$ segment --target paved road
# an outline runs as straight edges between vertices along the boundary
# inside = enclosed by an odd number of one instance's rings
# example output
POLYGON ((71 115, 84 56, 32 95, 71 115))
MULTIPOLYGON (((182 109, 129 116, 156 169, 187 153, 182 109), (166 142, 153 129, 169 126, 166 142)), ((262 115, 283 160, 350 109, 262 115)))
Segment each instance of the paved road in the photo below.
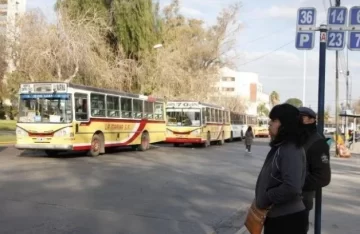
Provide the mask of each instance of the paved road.
MULTIPOLYGON (((186 147, 175 148, 161 146, 146 152, 140 152, 125 150, 112 152, 97 158, 90 158, 79 155, 68 155, 57 158, 48 158, 40 153, 26 153, 10 148, 0 148, 0 233, 80 233, 163 234, 234 234, 241 228, 245 209, 252 199, 255 180, 263 161, 267 148, 266 144, 255 144, 252 156, 244 154, 243 143, 236 142, 219 146, 213 146, 207 149, 186 147)), ((360 233, 359 228, 355 227, 356 221, 360 220, 359 187, 359 158, 347 159, 332 159, 334 173, 332 185, 324 191, 325 197, 324 233, 360 233)))
MULTIPOLYGON (((11 148, 2 149, 0 153, 0 233, 123 233, 130 234, 150 233, 159 234, 186 233, 191 234, 214 233, 235 233, 240 227, 240 223, 232 225, 228 222, 243 216, 243 210, 253 196, 253 184, 261 162, 261 158, 244 156, 243 143, 232 143, 225 146, 213 146, 207 149, 161 147, 145 152, 124 151, 111 153, 97 158, 79 157, 69 155, 64 158, 47 158, 40 154, 26 154, 11 148)), ((258 148, 253 151, 259 153, 263 148, 258 148)))

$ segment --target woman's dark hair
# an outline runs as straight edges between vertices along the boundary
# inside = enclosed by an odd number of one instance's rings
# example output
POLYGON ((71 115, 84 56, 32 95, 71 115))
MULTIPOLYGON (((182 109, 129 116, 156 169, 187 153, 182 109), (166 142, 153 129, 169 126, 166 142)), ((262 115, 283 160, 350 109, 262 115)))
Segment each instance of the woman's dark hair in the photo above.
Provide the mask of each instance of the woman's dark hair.
POLYGON ((250 126, 249 125, 246 132, 252 131, 252 127, 250 126))
POLYGON ((276 119, 280 121, 281 125, 278 130, 278 134, 275 137, 270 144, 272 146, 281 142, 293 142, 298 148, 304 145, 307 139, 307 135, 298 109, 290 104, 285 103, 274 106, 269 114, 269 118, 274 121, 276 119))

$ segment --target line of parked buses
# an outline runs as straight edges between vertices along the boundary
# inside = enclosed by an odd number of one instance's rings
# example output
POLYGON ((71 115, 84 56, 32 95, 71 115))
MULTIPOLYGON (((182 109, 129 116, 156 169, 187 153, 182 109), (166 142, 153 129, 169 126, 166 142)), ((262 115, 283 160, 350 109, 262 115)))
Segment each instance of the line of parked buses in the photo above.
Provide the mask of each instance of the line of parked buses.
POLYGON ((192 101, 166 101, 162 99, 141 95, 68 83, 39 82, 21 84, 19 92, 19 113, 16 131, 16 149, 43 150, 49 155, 53 156, 63 151, 87 151, 92 156, 97 156, 105 152, 105 148, 128 146, 144 151, 150 148, 150 143, 162 142, 171 143, 177 146, 187 143, 201 145, 206 147, 215 141, 219 144, 236 139, 242 139, 248 126, 252 126, 255 136, 268 136, 267 126, 259 126, 257 117, 229 111, 222 107, 216 105, 192 101))

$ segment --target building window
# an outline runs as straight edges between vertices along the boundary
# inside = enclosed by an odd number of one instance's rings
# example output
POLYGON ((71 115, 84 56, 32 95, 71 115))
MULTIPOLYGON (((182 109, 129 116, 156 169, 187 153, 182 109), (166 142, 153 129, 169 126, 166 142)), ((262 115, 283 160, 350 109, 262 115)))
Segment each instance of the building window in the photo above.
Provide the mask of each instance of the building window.
POLYGON ((222 81, 235 81, 235 77, 222 77, 222 81))
POLYGON ((223 86, 222 91, 231 92, 235 91, 235 88, 232 88, 224 87, 223 86))

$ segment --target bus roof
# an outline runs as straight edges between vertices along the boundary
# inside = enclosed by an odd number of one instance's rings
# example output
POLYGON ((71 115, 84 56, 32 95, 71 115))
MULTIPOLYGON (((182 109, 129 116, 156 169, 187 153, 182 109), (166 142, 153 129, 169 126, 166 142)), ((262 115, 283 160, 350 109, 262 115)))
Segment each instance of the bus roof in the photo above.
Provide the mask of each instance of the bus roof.
POLYGON ((210 107, 215 108, 227 110, 227 108, 217 105, 208 103, 200 102, 200 101, 184 100, 171 100, 167 101, 170 103, 171 102, 176 102, 191 103, 196 103, 200 105, 202 105, 206 107, 210 107))
POLYGON ((113 89, 108 89, 95 87, 77 84, 64 82, 26 82, 20 84, 67 84, 68 87, 76 89, 80 89, 83 90, 96 92, 110 94, 118 95, 127 97, 143 99, 143 98, 154 99, 151 101, 157 101, 164 102, 164 99, 159 98, 151 96, 149 96, 138 94, 134 94, 120 91, 113 89))

